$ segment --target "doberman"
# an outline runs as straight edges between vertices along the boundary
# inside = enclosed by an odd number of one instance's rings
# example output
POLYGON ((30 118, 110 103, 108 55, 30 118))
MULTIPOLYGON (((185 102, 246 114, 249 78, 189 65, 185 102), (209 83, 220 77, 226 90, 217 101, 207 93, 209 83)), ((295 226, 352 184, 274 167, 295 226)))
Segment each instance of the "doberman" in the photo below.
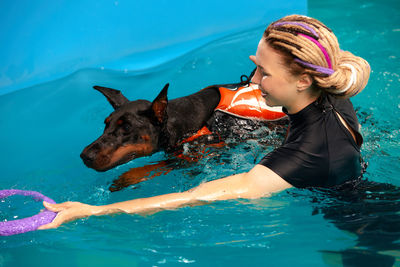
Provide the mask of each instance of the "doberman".
MULTIPOLYGON (((169 85, 167 83, 153 102, 143 100, 129 101, 119 90, 98 86, 93 87, 103 94, 115 110, 105 120, 105 130, 101 136, 82 151, 81 157, 85 165, 98 171, 106 171, 139 157, 146 156, 161 150, 168 152, 176 151, 182 141, 192 136, 212 120, 215 120, 214 114, 221 97, 217 86, 210 86, 191 95, 168 101, 167 94, 169 85)), ((115 181, 110 190, 114 191, 131 184, 146 180, 153 169, 166 167, 167 162, 161 162, 157 164, 136 168, 122 175, 119 180, 115 181)), ((207 139, 213 139, 212 143, 218 143, 222 140, 215 141, 215 135, 210 134, 207 139)), ((260 127, 258 122, 248 121, 255 127, 260 127)), ((249 83, 249 77, 244 81, 238 84, 244 85, 249 83)), ((218 130, 227 128, 219 126, 218 130)))

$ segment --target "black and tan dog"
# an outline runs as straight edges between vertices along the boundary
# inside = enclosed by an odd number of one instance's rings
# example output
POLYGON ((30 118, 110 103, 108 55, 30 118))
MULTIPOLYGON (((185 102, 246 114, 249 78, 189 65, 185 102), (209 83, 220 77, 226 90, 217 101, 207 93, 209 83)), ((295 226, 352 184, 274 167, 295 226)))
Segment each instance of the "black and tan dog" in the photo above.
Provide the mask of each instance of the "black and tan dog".
POLYGON ((142 100, 130 101, 122 95, 120 91, 108 88, 96 86, 94 88, 102 93, 108 100, 115 110, 110 116, 105 119, 105 129, 103 134, 95 141, 83 150, 81 157, 87 166, 98 171, 105 171, 139 157, 149 155, 160 150, 165 150, 169 151, 185 138, 197 132, 210 118, 219 100, 219 92, 213 88, 206 89, 192 95, 168 101, 167 96, 168 83, 153 102, 142 100))
MULTIPOLYGON (((230 131, 226 124, 221 126, 221 122, 215 116, 215 110, 221 99, 219 86, 210 86, 194 94, 168 101, 167 94, 169 85, 167 83, 153 102, 143 100, 129 101, 119 90, 97 86, 93 87, 104 95, 115 110, 105 120, 105 129, 102 135, 82 151, 81 157, 85 165, 98 171, 106 171, 139 157, 150 155, 155 152, 162 150, 169 152, 177 151, 185 139, 190 138, 206 125, 220 133, 212 135, 209 131, 207 138, 209 142, 220 143, 223 130, 230 131)), ((110 189, 116 189, 145 180, 152 170, 165 166, 165 161, 157 164, 136 168, 121 176, 110 189)), ((247 126, 253 130, 266 122, 242 119, 246 122, 247 126)), ((238 84, 224 85, 226 87, 232 87, 245 86, 249 84, 249 79, 238 84)))

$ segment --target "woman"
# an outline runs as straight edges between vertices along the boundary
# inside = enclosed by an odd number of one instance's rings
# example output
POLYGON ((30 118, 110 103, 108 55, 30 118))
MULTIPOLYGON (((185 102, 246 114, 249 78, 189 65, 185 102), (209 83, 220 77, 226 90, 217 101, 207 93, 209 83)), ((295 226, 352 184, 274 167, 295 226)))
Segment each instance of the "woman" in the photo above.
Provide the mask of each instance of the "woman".
POLYGON ((360 178, 362 173, 360 158, 360 149, 362 140, 356 115, 352 105, 348 98, 357 94, 366 86, 370 71, 368 63, 364 60, 340 49, 336 38, 329 28, 317 20, 305 16, 294 15, 283 18, 269 25, 258 45, 256 55, 249 57, 258 67, 251 81, 258 84, 267 104, 271 106, 283 106, 290 119, 289 131, 283 145, 267 155, 250 172, 235 175, 211 181, 185 192, 168 194, 116 203, 103 206, 93 206, 77 202, 67 202, 59 204, 43 204, 48 209, 59 213, 52 223, 40 227, 40 229, 55 228, 67 221, 89 216, 119 213, 140 213, 165 209, 172 209, 201 202, 242 198, 258 198, 293 187, 332 187, 350 183, 360 178))

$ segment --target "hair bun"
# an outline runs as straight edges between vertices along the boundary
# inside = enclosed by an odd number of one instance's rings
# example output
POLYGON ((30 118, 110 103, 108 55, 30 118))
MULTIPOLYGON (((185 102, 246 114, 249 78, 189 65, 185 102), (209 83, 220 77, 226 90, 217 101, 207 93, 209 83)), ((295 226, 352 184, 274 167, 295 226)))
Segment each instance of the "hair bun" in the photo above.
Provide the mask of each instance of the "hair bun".
POLYGON ((357 94, 362 91, 365 87, 368 81, 370 73, 370 67, 367 61, 362 58, 358 57, 347 51, 340 51, 337 65, 333 74, 327 77, 315 77, 316 82, 319 87, 324 90, 331 94, 346 98, 351 97, 357 94))

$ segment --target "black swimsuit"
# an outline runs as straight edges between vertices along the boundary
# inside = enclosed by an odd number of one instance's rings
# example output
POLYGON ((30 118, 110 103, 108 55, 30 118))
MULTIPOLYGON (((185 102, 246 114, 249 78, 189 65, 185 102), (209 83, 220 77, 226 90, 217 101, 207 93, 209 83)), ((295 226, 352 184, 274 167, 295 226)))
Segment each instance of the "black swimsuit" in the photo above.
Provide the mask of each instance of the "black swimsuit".
POLYGON ((311 187, 331 187, 343 184, 356 179, 360 177, 362 172, 361 164, 360 149, 363 140, 361 135, 358 130, 359 126, 357 118, 352 103, 348 100, 337 99, 331 96, 322 96, 316 101, 309 105, 299 112, 295 114, 288 114, 290 119, 289 132, 282 146, 276 149, 270 153, 261 160, 260 164, 269 168, 293 186, 300 188, 311 187), (353 131, 356 137, 356 143, 351 134, 341 122, 336 112, 342 117, 353 131))

